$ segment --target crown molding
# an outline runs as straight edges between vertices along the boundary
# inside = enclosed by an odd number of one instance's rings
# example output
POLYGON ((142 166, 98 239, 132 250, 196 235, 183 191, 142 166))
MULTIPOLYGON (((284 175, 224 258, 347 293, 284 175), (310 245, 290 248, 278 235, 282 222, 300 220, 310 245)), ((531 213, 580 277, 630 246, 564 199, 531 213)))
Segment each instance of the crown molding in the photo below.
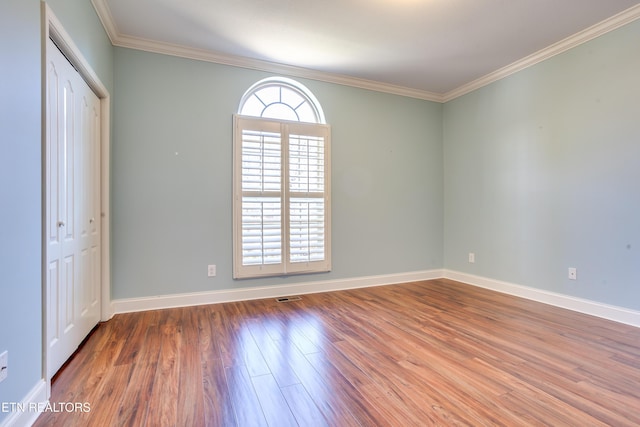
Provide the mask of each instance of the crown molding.
POLYGON ((532 66, 614 30, 634 21, 640 18, 640 5, 636 5, 622 12, 596 24, 580 32, 566 38, 534 53, 513 63, 442 95, 442 102, 447 102, 504 78, 510 75, 532 66))
POLYGON ((331 83, 375 91, 438 102, 442 102, 442 95, 430 92, 363 79, 332 73, 266 61, 237 56, 218 53, 203 49, 192 48, 168 43, 123 35, 120 35, 116 38, 112 38, 112 43, 116 46, 196 60, 279 74, 295 77, 304 78, 331 83))
POLYGON ((419 99, 441 103, 447 102, 509 76, 625 25, 640 18, 640 4, 626 10, 515 62, 450 91, 445 93, 437 93, 349 76, 232 55, 140 38, 121 34, 116 25, 106 0, 91 0, 99 18, 112 44, 116 46, 190 59, 303 78, 419 99))
POLYGON ((106 0, 90 0, 104 29, 112 44, 114 45, 119 36, 119 32, 116 25, 112 15, 111 11, 106 2, 106 0))
POLYGON ((106 0, 91 0, 101 22, 111 42, 115 46, 155 53, 243 68, 326 82, 363 89, 409 97, 441 103, 443 99, 441 94, 349 76, 271 62, 215 52, 208 50, 194 48, 121 34, 116 25, 106 0))

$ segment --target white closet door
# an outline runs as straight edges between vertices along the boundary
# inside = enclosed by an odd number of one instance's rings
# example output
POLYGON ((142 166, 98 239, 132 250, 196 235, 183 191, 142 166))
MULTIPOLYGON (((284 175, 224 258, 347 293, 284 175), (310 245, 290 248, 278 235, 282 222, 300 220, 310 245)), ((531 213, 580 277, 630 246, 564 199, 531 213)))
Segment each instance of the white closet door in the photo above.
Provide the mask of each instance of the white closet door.
POLYGON ((100 316, 100 171, 99 147, 100 141, 99 100, 86 83, 53 43, 49 40, 47 45, 46 164, 46 221, 47 301, 47 374, 50 379, 74 351, 99 320, 100 316))
POLYGON ((100 200, 100 100, 82 79, 83 91, 80 105, 81 123, 80 131, 81 151, 82 158, 78 167, 80 179, 78 191, 79 213, 79 245, 78 252, 80 256, 80 285, 78 289, 78 300, 77 313, 80 317, 80 334, 83 340, 100 319, 100 281, 101 273, 100 269, 101 257, 100 225, 101 221, 100 200))

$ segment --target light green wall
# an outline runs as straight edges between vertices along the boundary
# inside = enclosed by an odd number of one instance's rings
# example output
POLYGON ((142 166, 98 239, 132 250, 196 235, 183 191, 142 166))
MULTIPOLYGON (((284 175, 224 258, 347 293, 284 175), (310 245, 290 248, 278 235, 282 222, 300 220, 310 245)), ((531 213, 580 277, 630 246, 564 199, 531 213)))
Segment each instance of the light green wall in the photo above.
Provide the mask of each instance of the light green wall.
POLYGON ((318 98, 332 127, 332 179, 333 271, 327 274, 234 281, 232 277, 231 191, 232 187, 232 117, 244 92, 267 74, 249 70, 118 48, 115 59, 115 124, 112 164, 113 186, 113 299, 365 276, 442 268, 442 106, 434 103, 313 81, 301 80, 318 98), (217 278, 206 278, 206 264, 217 264, 217 278))
MULTIPOLYGON (((41 5, 39 0, 3 0, 0 4, 0 154, 0 224, 4 225, 0 230, 0 325, 0 353, 9 350, 9 376, 0 386, 0 402, 20 402, 42 377, 42 230, 42 211, 41 62, 41 5)), ((113 50, 89 0, 52 1, 49 5, 75 41, 106 86, 111 89, 113 79, 112 74, 113 50)), ((0 424, 11 414, 0 412, 0 424)))
POLYGON ((444 256, 446 268, 467 273, 624 307, 640 310, 640 52, 640 20, 537 65, 446 104, 444 108, 445 234, 444 256), (578 268, 578 281, 567 280, 568 267, 578 268), (467 263, 468 252, 476 253, 476 264, 467 263))
POLYGON ((638 220, 638 100, 638 23, 634 23, 444 105, 313 81, 301 80, 316 94, 325 110, 333 131, 333 272, 323 275, 236 281, 231 280, 231 118, 245 89, 268 74, 254 71, 116 48, 116 95, 113 170, 113 298, 123 298, 257 286, 444 268, 638 310, 638 220), (205 265, 217 263, 218 277, 206 278, 205 265), (566 279, 569 266, 578 268, 579 281, 566 279), (469 251, 476 253, 476 264, 466 262, 469 251))

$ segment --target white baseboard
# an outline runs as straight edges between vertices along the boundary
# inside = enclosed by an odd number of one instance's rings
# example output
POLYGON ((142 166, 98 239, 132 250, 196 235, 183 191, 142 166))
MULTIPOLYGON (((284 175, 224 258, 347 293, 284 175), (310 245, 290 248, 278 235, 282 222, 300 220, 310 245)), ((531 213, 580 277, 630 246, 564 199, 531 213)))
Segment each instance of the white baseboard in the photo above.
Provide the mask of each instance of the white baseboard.
POLYGON ((271 298, 351 289, 445 278, 495 291, 512 295, 591 315, 638 327, 640 327, 640 312, 620 307, 557 293, 450 270, 442 270, 438 269, 404 273, 291 284, 190 293, 112 300, 112 314, 210 304, 266 298, 271 298))
POLYGON ((384 275, 290 284, 224 290, 137 298, 119 299, 112 301, 112 314, 189 306, 211 304, 255 299, 270 298, 334 291, 368 287, 435 279, 443 277, 443 270, 428 270, 422 271, 384 275))
POLYGON ((11 411, 9 416, 4 421, 0 422, 0 427, 23 427, 32 426, 41 413, 44 408, 43 403, 47 402, 47 391, 45 380, 40 380, 25 397, 21 402, 11 403, 11 411))
POLYGON ((640 327, 640 312, 629 309, 557 293, 501 281, 454 271, 448 270, 443 270, 443 277, 449 279, 487 289, 524 298, 566 309, 638 327, 640 327))

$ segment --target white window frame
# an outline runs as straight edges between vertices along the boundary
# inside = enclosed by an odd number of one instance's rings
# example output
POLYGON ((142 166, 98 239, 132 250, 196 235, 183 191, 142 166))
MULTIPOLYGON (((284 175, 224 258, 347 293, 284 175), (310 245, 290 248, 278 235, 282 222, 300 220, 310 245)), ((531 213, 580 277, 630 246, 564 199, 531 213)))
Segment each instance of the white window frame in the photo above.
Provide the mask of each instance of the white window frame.
MULTIPOLYGON (((308 123, 258 117, 253 117, 236 114, 233 119, 233 171, 233 249, 234 279, 324 272, 331 271, 331 209, 330 126, 323 123, 308 123), (243 240, 243 201, 245 197, 257 199, 269 197, 278 199, 280 204, 280 261, 245 263, 243 240), (256 190, 243 189, 243 131, 256 132, 263 132, 280 135, 280 187, 269 186, 256 190), (323 189, 310 190, 311 186, 305 191, 296 191, 295 178, 291 176, 290 159, 290 138, 293 134, 292 140, 297 141, 296 135, 313 138, 318 137, 323 143, 323 189), (323 245, 313 247, 315 251, 313 257, 309 253, 301 255, 308 260, 295 260, 296 245, 291 243, 297 233, 291 228, 292 220, 291 204, 302 201, 309 201, 312 206, 315 199, 322 202, 324 215, 320 217, 323 224, 318 228, 323 231, 323 245)), ((244 95, 243 100, 247 99, 253 89, 262 87, 257 83, 244 95)), ((306 225, 308 230, 312 229, 311 219, 306 225)), ((269 84, 273 85, 274 81, 270 79, 269 84)), ((306 98, 315 102, 315 98, 306 98)), ((242 111, 242 102, 238 111, 242 111)))

